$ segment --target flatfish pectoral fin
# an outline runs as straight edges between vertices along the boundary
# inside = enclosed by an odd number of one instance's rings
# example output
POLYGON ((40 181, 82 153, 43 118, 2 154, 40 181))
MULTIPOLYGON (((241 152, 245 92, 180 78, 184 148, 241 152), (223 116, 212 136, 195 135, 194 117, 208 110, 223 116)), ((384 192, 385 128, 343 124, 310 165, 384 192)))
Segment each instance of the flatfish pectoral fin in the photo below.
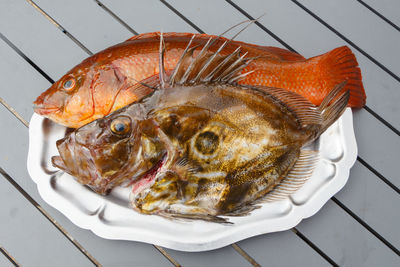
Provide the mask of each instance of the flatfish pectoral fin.
POLYGON ((318 151, 311 150, 307 150, 301 149, 300 155, 293 168, 289 172, 285 178, 270 192, 263 198, 258 201, 260 203, 266 202, 270 202, 282 200, 288 198, 292 194, 296 192, 299 188, 303 186, 306 181, 311 177, 316 166, 319 160, 319 156, 318 151))

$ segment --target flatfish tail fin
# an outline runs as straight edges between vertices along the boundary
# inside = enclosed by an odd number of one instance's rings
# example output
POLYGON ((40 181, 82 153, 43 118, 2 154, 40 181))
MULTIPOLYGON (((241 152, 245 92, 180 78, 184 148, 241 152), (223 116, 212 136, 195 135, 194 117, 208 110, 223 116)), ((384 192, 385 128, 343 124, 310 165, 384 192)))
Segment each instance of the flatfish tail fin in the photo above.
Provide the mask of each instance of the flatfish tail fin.
POLYGON ((302 96, 296 93, 279 88, 258 86, 257 87, 251 86, 244 86, 246 87, 256 89, 269 95, 288 109, 298 120, 302 128, 311 130, 314 133, 310 137, 309 143, 317 138, 331 125, 342 115, 345 110, 350 97, 350 92, 345 87, 347 82, 343 81, 335 86, 323 100, 320 106, 318 107, 302 96))
POLYGON ((322 121, 320 129, 317 138, 321 134, 341 116, 345 110, 350 97, 350 92, 348 89, 344 93, 343 90, 346 84, 346 80, 334 87, 331 91, 324 99, 321 104, 318 108, 318 112, 322 114, 322 121))

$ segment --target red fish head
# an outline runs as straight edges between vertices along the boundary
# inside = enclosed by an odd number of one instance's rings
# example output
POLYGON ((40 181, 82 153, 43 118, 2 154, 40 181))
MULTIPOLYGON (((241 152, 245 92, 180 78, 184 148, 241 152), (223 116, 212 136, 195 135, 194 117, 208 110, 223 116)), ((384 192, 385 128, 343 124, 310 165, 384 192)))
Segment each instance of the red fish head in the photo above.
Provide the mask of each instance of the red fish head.
POLYGON ((75 127, 78 122, 93 115, 94 107, 94 103, 91 90, 92 76, 91 71, 80 64, 70 71, 39 96, 34 102, 34 108, 35 112, 65 126, 70 127, 75 127))
MULTIPOLYGON (((111 112, 135 101, 137 93, 133 90, 132 95, 129 90, 132 85, 137 83, 126 78, 115 64, 108 59, 111 57, 102 57, 94 55, 75 67, 55 83, 47 90, 38 97, 34 103, 34 108, 35 112, 67 127, 76 128, 80 127, 96 119, 106 116, 111 112)), ((143 93, 145 96, 148 92, 143 93)))

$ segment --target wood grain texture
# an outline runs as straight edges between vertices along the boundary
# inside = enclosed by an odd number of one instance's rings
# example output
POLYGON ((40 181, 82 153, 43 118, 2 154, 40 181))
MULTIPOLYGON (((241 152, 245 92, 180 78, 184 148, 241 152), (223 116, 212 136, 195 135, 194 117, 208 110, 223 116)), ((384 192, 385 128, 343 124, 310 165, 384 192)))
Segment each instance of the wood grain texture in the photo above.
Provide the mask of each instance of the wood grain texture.
MULTIPOLYGON (((0 132, 0 163, 23 188, 47 210, 105 266, 172 266, 153 246, 134 242, 105 240, 75 226, 61 214, 42 201, 34 184, 30 179, 24 167, 27 153, 27 129, 0 105, 0 123, 10 130, 0 132)), ((53 79, 57 79, 76 64, 87 57, 87 53, 26 2, 21 1, 1 1, 0 6, 0 31, 47 74, 53 79)), ((334 203, 329 202, 318 214, 300 224, 298 229, 309 239, 337 263, 344 266, 364 265, 370 267, 382 262, 388 266, 400 264, 393 252, 334 203)), ((314 56, 346 43, 289 0, 248 1, 234 0, 241 8, 255 17, 267 13, 260 22, 297 51, 307 57, 314 56)), ((300 1, 395 73, 399 74, 398 54, 390 57, 390 52, 400 39, 399 35, 371 12, 364 10, 356 0, 326 5, 317 1, 300 1)), ((400 202, 398 195, 361 164, 356 163, 346 187, 337 195, 337 199, 395 246, 400 247, 397 228, 400 218, 391 208, 400 202)), ((133 34, 94 1, 61 1, 37 0, 37 4, 91 51, 95 52, 128 38, 133 34)), ((0 96, 28 121, 33 111, 31 103, 38 94, 49 87, 50 83, 26 61, 0 40, 0 83, 0 96)), ((395 167, 400 146, 399 137, 365 110, 354 112, 355 128, 360 156, 395 185, 400 187, 400 181, 395 167)), ((240 246, 261 265, 292 266, 299 263, 309 266, 324 266, 328 263, 310 247, 291 231, 260 236, 239 242, 240 246)), ((104 4, 136 32, 163 31, 184 31, 195 32, 197 31, 160 1, 116 1, 104 0, 104 4)), ((395 127, 400 130, 399 83, 365 56, 354 50, 363 73, 368 106, 395 127)), ((169 3, 202 30, 208 33, 218 34, 235 24, 248 18, 224 1, 194 1, 172 0, 169 3)), ((170 250, 165 250, 184 266, 216 265, 221 266, 245 266, 250 264, 230 246, 216 251, 197 253, 187 253, 170 250)), ((258 27, 253 25, 236 39, 263 45, 284 46, 258 27)), ((27 226, 31 215, 36 221, 45 220, 33 212, 30 203, 23 200, 4 204, 4 211, 19 203, 21 212, 26 210, 26 220, 15 226, 27 226)), ((377 3, 366 2, 397 22, 397 15, 394 1, 387 0, 377 3)), ((55 232, 48 240, 68 246, 73 246, 50 224, 42 223, 39 233, 55 232)), ((11 200, 22 198, 18 192, 11 188, 6 192, 11 200)), ((67 253, 78 253, 77 260, 83 259, 90 264, 78 250, 66 248, 67 253)), ((23 254, 23 250, 12 243, 18 255, 23 254)), ((35 255, 27 253, 21 262, 30 257, 36 261, 35 255)))

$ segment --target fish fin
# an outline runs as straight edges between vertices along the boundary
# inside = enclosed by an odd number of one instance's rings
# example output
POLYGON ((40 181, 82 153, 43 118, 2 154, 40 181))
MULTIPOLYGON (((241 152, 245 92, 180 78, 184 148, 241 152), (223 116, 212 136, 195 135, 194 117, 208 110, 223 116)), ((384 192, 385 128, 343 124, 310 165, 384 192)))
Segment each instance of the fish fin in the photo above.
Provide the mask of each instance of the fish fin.
POLYGON ((159 215, 168 219, 175 219, 194 220, 201 220, 205 221, 210 222, 225 224, 232 224, 234 223, 228 221, 228 219, 221 217, 213 215, 205 214, 189 214, 175 213, 163 211, 162 212, 158 212, 157 215, 159 215))
POLYGON ((245 23, 249 23, 248 24, 231 38, 232 40, 235 39, 238 35, 249 27, 256 22, 257 22, 261 19, 260 18, 264 16, 266 14, 264 14, 255 19, 250 20, 246 20, 238 23, 232 26, 219 35, 220 36, 222 37, 223 36, 227 33, 231 31, 241 25, 245 23))
POLYGON ((349 101, 350 95, 350 91, 346 89, 346 82, 342 82, 334 87, 328 95, 324 99, 321 104, 317 109, 322 116, 322 121, 318 136, 321 134, 332 124, 343 114, 349 101), (344 93, 343 94, 343 90, 346 90, 344 93))
POLYGON ((165 88, 165 84, 167 83, 167 79, 164 61, 165 55, 165 44, 163 34, 161 31, 160 36, 159 55, 159 74, 160 86, 161 88, 165 88))
POLYGON ((202 168, 201 167, 198 163, 193 160, 189 161, 186 155, 176 160, 175 164, 172 167, 172 168, 176 173, 182 177, 183 176, 182 174, 190 175, 199 171, 201 171, 202 168))
POLYGON ((296 117, 299 121, 301 126, 305 127, 309 125, 320 125, 323 119, 320 112, 317 107, 304 97, 296 93, 279 88, 272 87, 258 86, 248 86, 244 85, 244 87, 253 89, 257 89, 277 100, 289 109, 296 117))
POLYGON ((366 102, 366 96, 362 81, 362 75, 355 56, 350 49, 346 46, 342 46, 331 51, 325 54, 309 59, 310 60, 318 60, 318 64, 321 66, 321 70, 326 73, 327 80, 331 83, 327 85, 332 87, 337 84, 343 81, 347 81, 346 85, 343 90, 349 90, 350 92, 349 106, 353 107, 360 108, 364 106, 366 102))
POLYGON ((245 58, 247 52, 240 56, 240 46, 234 52, 225 56, 221 56, 220 53, 231 40, 225 40, 215 52, 210 52, 209 49, 216 39, 211 36, 198 54, 194 58, 193 56, 194 48, 189 48, 195 36, 193 36, 169 78, 169 83, 171 87, 175 84, 184 85, 193 85, 203 83, 233 83, 243 78, 251 72, 242 73, 240 72, 256 58, 245 58), (189 65, 184 63, 190 61, 189 65))
POLYGON ((114 102, 110 110, 114 110, 122 108, 132 103, 133 95, 135 101, 141 100, 143 98, 148 95, 155 90, 158 89, 159 83, 159 78, 158 74, 157 74, 143 80, 139 81, 131 77, 127 78, 127 79, 124 85, 115 97, 114 102))
POLYGON ((229 212, 222 214, 225 216, 232 216, 236 217, 237 216, 246 216, 250 215, 251 212, 257 209, 261 208, 261 206, 259 205, 255 205, 255 203, 250 203, 248 204, 243 206, 239 208, 229 212))
POLYGON ((301 55, 295 52, 285 49, 277 47, 265 46, 256 46, 255 48, 263 50, 274 55, 276 55, 280 57, 282 61, 305 61, 306 59, 301 55))
MULTIPOLYGON (((131 89, 137 90, 141 88, 139 87, 145 87, 149 89, 155 90, 158 89, 159 83, 160 83, 158 74, 154 75, 153 75, 145 79, 141 80, 140 81, 133 78, 134 77, 129 77, 126 79, 130 80, 130 79, 134 81, 137 84, 135 84, 131 87, 125 89, 127 90, 133 90, 131 89)), ((132 84, 132 82, 129 82, 129 84, 132 84)))
POLYGON ((160 33, 161 32, 148 32, 150 33, 146 33, 135 35, 125 41, 125 42, 127 41, 138 40, 150 38, 158 37, 160 33))
MULTIPOLYGON (((158 31, 156 32, 143 33, 141 34, 135 35, 125 41, 125 42, 129 41, 138 40, 148 41, 156 39, 159 39, 161 33, 158 31)), ((164 38, 175 37, 173 38, 185 37, 189 37, 193 35, 193 33, 175 32, 167 32, 163 33, 164 38)), ((206 34, 203 35, 207 36, 206 34)))
POLYGON ((294 166, 290 171, 285 178, 283 178, 279 184, 269 193, 258 201, 255 202, 271 202, 288 198, 292 194, 296 192, 299 188, 303 186, 306 181, 311 177, 314 170, 319 160, 319 155, 317 151, 309 150, 301 149, 299 157, 294 166))
POLYGON ((303 128, 309 128, 317 126, 317 130, 310 140, 311 141, 318 137, 332 124, 342 115, 346 108, 350 97, 350 91, 346 89, 347 81, 343 81, 335 86, 322 101, 320 106, 317 107, 304 97, 296 93, 279 88, 259 86, 256 87, 252 86, 243 86, 252 89, 256 89, 271 96, 289 109, 296 117, 303 128))

